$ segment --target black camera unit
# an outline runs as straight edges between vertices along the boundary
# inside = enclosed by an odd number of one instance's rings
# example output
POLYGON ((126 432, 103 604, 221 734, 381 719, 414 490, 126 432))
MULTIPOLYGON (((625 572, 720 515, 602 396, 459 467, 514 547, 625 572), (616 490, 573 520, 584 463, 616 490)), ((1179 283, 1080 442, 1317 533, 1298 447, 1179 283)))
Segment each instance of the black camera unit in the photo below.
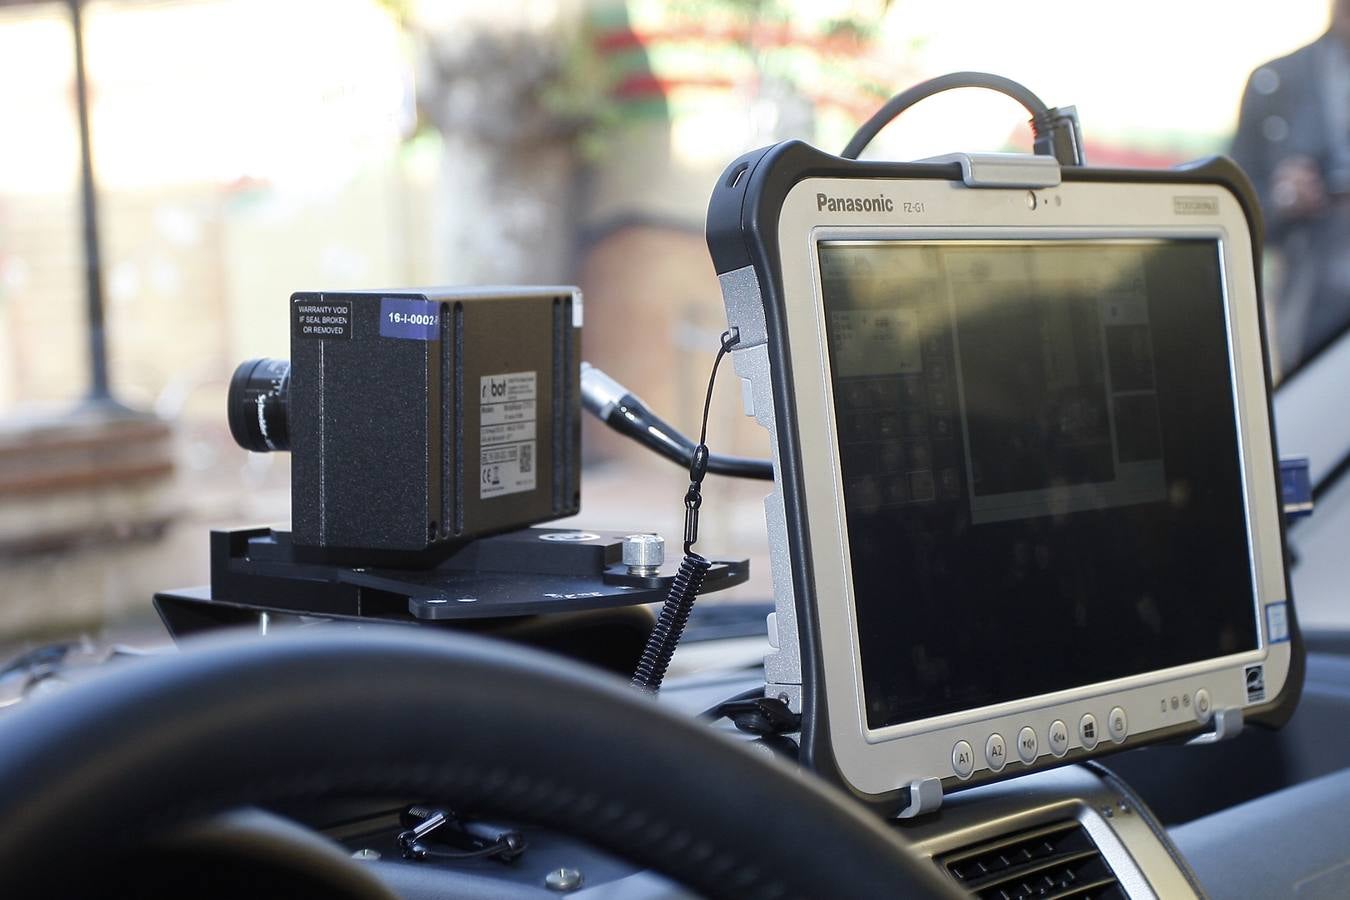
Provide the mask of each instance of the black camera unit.
POLYGON ((291 298, 291 361, 249 360, 238 367, 230 385, 228 416, 233 438, 249 451, 292 451, 292 547, 297 559, 353 565, 431 565, 468 540, 574 514, 580 506, 580 359, 581 293, 570 287, 499 288, 295 293, 291 298))

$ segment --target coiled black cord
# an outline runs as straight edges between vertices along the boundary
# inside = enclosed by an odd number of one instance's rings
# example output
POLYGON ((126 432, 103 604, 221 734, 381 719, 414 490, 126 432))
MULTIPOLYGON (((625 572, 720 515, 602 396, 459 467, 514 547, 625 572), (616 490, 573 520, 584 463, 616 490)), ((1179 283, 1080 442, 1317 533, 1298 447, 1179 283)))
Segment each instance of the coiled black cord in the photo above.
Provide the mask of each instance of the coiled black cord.
POLYGON ((711 563, 699 554, 691 553, 684 557, 650 636, 631 682, 633 686, 648 692, 656 692, 663 680, 674 651, 685 629, 697 595, 711 563))
POLYGON ((698 517, 702 501, 701 485, 708 470, 710 453, 706 443, 708 420, 712 395, 718 369, 723 358, 739 340, 739 331, 733 327, 722 335, 721 344, 711 371, 706 392, 699 442, 695 448, 690 466, 690 484, 685 496, 684 556, 655 625, 649 637, 631 682, 634 687, 650 693, 658 691, 686 626, 696 598, 711 563, 691 549, 698 538, 698 517))

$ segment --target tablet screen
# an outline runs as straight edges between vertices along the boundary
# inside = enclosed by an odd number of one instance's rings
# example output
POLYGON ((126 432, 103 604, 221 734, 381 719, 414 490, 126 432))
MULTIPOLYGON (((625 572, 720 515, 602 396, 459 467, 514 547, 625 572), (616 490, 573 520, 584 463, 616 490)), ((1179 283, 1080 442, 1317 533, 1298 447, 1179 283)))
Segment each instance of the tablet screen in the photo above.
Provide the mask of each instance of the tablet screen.
POLYGON ((822 241, 819 262, 868 727, 875 729, 1256 649, 1257 622, 1218 242, 1211 240, 1093 240, 1069 241, 822 241))

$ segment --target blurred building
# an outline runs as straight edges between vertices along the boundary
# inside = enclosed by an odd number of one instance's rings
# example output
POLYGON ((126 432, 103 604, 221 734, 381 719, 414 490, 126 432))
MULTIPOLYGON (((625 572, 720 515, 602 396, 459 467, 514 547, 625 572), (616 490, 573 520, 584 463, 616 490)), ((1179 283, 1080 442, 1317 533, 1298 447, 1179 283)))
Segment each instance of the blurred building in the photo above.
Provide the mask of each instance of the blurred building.
MULTIPOLYGON (((976 67, 1022 79, 1053 103, 1080 106, 1091 160, 1110 163, 1165 164, 1225 147, 1247 71, 1316 35, 1325 24, 1325 0, 1291 0, 1276 10, 1251 0, 1212 0, 1182 5, 1143 0, 1128 10, 1049 0, 1031 18, 1020 5, 981 0, 956 7, 940 0, 502 0, 488 4, 435 0, 89 0, 84 12, 94 163, 99 189, 112 385, 121 401, 171 422, 187 541, 147 563, 144 579, 125 579, 126 563, 110 554, 102 574, 68 581, 141 605, 150 586, 204 580, 203 530, 207 524, 286 516, 286 460, 248 457, 228 440, 220 400, 233 365, 247 356, 288 355, 286 299, 293 290, 468 282, 578 282, 587 291, 585 353, 681 427, 695 428, 708 366, 725 320, 701 232, 709 189, 728 161, 751 147, 790 137, 841 148, 856 125, 897 88, 944 71, 976 67), (1213 22, 1234 23, 1218 38, 1213 22)), ((75 405, 86 383, 73 51, 66 3, 0 1, 0 431, 21 431, 36 409, 61 412, 75 405)), ((880 136, 870 154, 893 158, 1026 146, 1025 114, 1005 98, 973 92, 922 105, 880 136)), ((726 373, 713 413, 712 440, 729 453, 764 454, 764 436, 740 415, 739 390, 726 373)), ((762 540, 759 484, 717 487, 744 502, 706 524, 709 535, 740 546, 762 540)), ((595 428, 585 434, 589 458, 678 472, 595 428)), ((604 528, 627 511, 624 491, 586 490, 586 516, 604 528)), ((4 558, 5 573, 33 568, 32 592, 51 592, 36 564, 4 558)))

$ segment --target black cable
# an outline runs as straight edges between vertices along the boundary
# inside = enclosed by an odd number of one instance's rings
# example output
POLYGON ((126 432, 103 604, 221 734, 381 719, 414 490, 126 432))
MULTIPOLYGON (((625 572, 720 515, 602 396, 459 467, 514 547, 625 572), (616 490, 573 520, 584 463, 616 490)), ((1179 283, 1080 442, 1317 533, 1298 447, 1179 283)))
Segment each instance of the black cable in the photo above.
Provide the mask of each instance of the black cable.
POLYGON ((763 697, 765 688, 762 685, 743 691, 722 700, 699 714, 698 718, 707 720, 716 721, 725 717, 724 707, 729 704, 763 697))
POLYGON ((658 691, 686 626, 696 598, 711 563, 691 549, 698 538, 698 516, 702 501, 701 485, 707 472, 710 455, 706 444, 707 426, 715 380, 722 359, 739 340, 739 332, 734 328, 724 333, 708 380, 698 445, 694 449, 690 466, 690 484, 685 496, 684 556, 655 625, 647 641, 631 682, 634 687, 650 693, 658 691))
POLYGON ((1071 108, 1061 109, 1048 107, 1036 94, 1016 81, 990 73, 966 71, 947 74, 920 83, 896 95, 860 127, 841 154, 842 158, 857 159, 862 151, 886 125, 915 104, 936 94, 952 89, 974 87, 996 91, 1012 98, 1024 106, 1031 115, 1031 123, 1037 154, 1054 156, 1062 165, 1079 165, 1083 163, 1081 143, 1075 111, 1071 108))
MULTIPOLYGON (((587 363, 582 363, 581 388, 583 406, 608 426, 668 459, 686 468, 692 465, 697 444, 650 410, 643 401, 601 370, 587 363)), ((734 477, 765 480, 773 480, 772 464, 768 460, 710 453, 707 466, 708 473, 734 477)))
POLYGON ((448 811, 423 805, 413 805, 400 817, 402 824, 410 826, 398 834, 397 842, 404 858, 418 860, 432 858, 447 860, 468 860, 494 858, 506 863, 512 862, 527 850, 527 844, 520 832, 484 823, 465 820, 448 811), (457 841, 470 843, 468 849, 445 849, 431 846, 424 840, 433 833, 457 841))
POLYGON ((1037 118, 1044 119, 1049 115, 1049 108, 1040 98, 1027 88, 1010 79, 990 73, 968 71, 947 74, 921 82, 894 96, 866 122, 859 128, 842 153, 843 158, 855 159, 883 128, 902 113, 919 102, 938 93, 958 88, 981 87, 1002 93, 1021 103, 1032 114, 1033 128, 1037 118))
POLYGON ((514 848, 505 842, 500 842, 475 850, 456 851, 434 848, 419 842, 408 845, 404 852, 406 858, 413 859, 423 859, 428 858, 460 861, 464 860, 483 859, 501 856, 514 852, 514 848))

